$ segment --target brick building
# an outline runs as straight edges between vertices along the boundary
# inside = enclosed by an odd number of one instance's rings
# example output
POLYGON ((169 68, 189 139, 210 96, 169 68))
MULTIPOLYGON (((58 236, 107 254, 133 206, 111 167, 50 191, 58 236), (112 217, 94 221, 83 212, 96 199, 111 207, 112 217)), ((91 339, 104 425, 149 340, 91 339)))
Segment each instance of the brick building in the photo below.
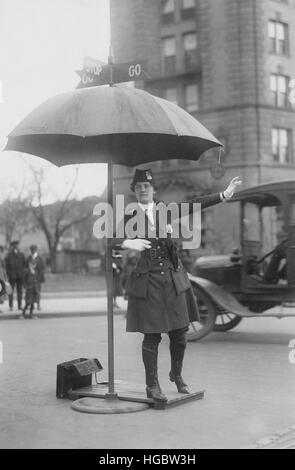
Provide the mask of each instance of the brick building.
MULTIPOLYGON (((172 200, 183 200, 193 194, 220 191, 234 175, 240 175, 246 187, 266 181, 295 178, 295 105, 289 101, 290 80, 295 78, 295 0, 110 0, 111 14, 111 34, 116 62, 144 59, 148 59, 149 80, 135 84, 154 94, 175 102, 197 117, 212 133, 224 143, 225 149, 222 159, 226 171, 224 176, 219 178, 211 172, 218 158, 216 149, 206 152, 199 162, 175 160, 155 163, 148 165, 156 172, 160 198, 168 202, 172 200)), ((235 205, 223 206, 205 210, 203 247, 210 251, 227 251, 238 243, 237 227, 231 223, 235 205)), ((120 166, 116 179, 116 189, 130 196, 129 185, 133 170, 120 166)))

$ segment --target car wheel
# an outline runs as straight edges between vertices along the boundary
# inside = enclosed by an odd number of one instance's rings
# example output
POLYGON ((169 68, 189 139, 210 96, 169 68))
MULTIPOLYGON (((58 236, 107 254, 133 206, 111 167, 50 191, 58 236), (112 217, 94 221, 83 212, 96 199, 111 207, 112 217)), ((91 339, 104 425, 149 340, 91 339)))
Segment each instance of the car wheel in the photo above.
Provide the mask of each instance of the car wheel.
POLYGON ((208 334, 213 330, 216 319, 217 312, 216 307, 208 295, 203 292, 196 284, 192 283, 193 291, 196 297, 197 302, 200 316, 200 321, 195 321, 190 323, 188 332, 187 333, 187 341, 195 341, 200 339, 204 337, 208 334))

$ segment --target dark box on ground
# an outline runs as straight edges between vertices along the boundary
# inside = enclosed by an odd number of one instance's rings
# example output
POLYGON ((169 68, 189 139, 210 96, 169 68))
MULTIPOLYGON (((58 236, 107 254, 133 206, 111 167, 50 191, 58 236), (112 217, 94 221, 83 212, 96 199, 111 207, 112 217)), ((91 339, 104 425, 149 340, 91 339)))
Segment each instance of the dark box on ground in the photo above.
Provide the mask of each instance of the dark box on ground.
POLYGON ((92 374, 98 372, 103 369, 101 363, 96 359, 79 358, 74 360, 68 361, 57 365, 56 395, 57 398, 67 398, 70 391, 78 388, 90 386, 92 383, 92 374))

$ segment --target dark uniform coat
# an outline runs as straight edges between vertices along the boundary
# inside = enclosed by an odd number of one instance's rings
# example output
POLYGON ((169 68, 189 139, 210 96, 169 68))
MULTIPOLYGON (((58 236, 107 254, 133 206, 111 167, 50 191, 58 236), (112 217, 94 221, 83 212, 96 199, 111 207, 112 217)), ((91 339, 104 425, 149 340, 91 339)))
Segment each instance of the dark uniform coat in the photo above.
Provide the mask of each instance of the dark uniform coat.
MULTIPOLYGON (((186 272, 177 254, 177 243, 171 238, 158 238, 160 220, 156 221, 154 229, 155 233, 155 238, 148 238, 148 228, 152 225, 146 215, 146 239, 151 240, 151 248, 141 252, 138 262, 127 283, 126 291, 128 295, 127 326, 127 332, 156 333, 166 333, 173 330, 187 327, 191 321, 195 321, 199 319, 197 306, 194 294, 186 272)), ((221 202, 219 193, 194 199, 190 201, 191 207, 193 203, 201 203, 202 209, 221 202)), ((123 240, 115 239, 115 249, 120 249, 123 240)), ((129 218, 133 217, 134 213, 126 217, 124 221, 125 225, 129 218)))

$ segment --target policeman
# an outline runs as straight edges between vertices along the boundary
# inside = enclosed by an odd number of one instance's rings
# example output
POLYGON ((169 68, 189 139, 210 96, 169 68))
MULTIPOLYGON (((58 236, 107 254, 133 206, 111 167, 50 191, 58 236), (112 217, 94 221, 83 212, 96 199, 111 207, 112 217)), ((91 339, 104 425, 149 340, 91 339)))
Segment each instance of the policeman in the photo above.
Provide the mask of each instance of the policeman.
MULTIPOLYGON (((129 278, 126 290, 128 297, 127 320, 127 332, 143 332, 142 355, 146 378, 146 389, 147 397, 160 401, 168 401, 159 385, 157 369, 158 355, 158 346, 161 340, 161 333, 168 333, 170 340, 170 347, 171 367, 169 375, 170 380, 175 383, 179 393, 189 393, 188 386, 184 381, 182 375, 183 360, 186 347, 186 333, 189 323, 199 319, 196 301, 187 274, 178 257, 176 241, 169 234, 163 237, 163 225, 168 221, 161 221, 160 217, 156 217, 156 205, 154 201, 155 189, 154 179, 151 170, 136 170, 130 189, 135 192, 138 205, 138 211, 144 211, 145 228, 144 237, 129 239, 125 231, 126 239, 115 239, 115 249, 131 249, 140 252, 140 257, 134 270, 129 278)), ((237 177, 230 182, 228 187, 224 192, 196 198, 189 203, 200 203, 202 208, 208 207, 229 199, 233 194, 237 186, 241 184, 241 180, 237 177)), ((129 217, 133 217, 133 214, 124 218, 125 230, 129 217)))

